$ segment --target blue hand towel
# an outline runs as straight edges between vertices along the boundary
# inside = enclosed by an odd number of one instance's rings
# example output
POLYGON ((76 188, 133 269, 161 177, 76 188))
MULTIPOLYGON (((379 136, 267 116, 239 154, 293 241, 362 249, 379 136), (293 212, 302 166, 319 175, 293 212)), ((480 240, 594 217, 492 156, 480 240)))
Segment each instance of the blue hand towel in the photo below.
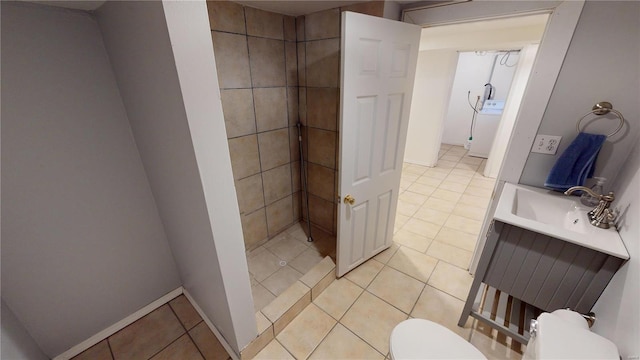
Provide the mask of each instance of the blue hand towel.
POLYGON ((564 191, 573 186, 582 186, 588 177, 592 177, 595 167, 596 158, 603 144, 606 139, 605 135, 592 134, 580 132, 574 140, 561 155, 551 170, 544 184, 545 187, 558 191, 564 191))

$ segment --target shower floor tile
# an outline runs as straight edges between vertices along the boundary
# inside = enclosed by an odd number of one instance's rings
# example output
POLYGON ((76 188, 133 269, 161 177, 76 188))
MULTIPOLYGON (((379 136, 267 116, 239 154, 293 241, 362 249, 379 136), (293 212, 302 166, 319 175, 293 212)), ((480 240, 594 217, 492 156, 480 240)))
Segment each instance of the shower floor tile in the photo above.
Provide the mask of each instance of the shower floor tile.
POLYGON ((331 256, 335 262, 336 242, 336 237, 312 226, 312 234, 313 242, 308 242, 307 225, 304 221, 295 224, 274 238, 259 247, 248 252, 247 260, 252 280, 252 292, 254 300, 254 308, 256 312, 262 309, 291 285, 298 280, 326 256, 331 256))

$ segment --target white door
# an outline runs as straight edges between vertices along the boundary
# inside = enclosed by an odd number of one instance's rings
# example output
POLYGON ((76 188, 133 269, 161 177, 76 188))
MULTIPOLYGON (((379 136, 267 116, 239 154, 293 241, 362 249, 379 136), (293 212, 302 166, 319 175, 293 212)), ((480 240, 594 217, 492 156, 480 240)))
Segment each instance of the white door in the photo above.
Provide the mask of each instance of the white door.
POLYGON ((338 209, 337 276, 341 276, 390 246, 392 241, 396 209, 416 66, 421 28, 410 24, 345 11, 342 15, 342 36, 340 144, 340 175, 339 192, 341 199, 338 209))

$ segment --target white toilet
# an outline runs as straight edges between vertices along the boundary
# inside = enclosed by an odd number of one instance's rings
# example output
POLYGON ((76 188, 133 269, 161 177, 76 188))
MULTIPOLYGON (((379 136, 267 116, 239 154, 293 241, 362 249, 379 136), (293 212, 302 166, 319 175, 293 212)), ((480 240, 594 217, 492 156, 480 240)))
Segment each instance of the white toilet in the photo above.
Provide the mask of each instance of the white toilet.
MULTIPOLYGON (((544 313, 539 316, 532 329, 532 335, 524 355, 522 359, 611 359, 619 360, 619 354, 616 346, 609 340, 591 332, 585 319, 578 313, 568 310, 557 310, 552 313, 544 313)), ((487 359, 482 353, 467 341, 450 330, 436 323, 422 319, 410 319, 402 322, 393 329, 390 338, 390 358, 395 360, 410 359, 487 359)))

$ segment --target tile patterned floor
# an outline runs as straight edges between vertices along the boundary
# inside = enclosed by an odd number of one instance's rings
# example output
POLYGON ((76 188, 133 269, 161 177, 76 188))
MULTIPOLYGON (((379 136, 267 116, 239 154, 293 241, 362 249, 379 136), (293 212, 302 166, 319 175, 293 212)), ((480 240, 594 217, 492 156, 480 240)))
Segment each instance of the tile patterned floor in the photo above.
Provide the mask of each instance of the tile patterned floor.
MULTIPOLYGON (((467 270, 493 186, 494 181, 481 176, 485 160, 466 156, 464 148, 443 145, 437 167, 430 168, 409 164, 404 164, 393 246, 333 283, 319 296, 257 355, 256 359, 383 359, 388 352, 388 336, 395 325, 410 317, 427 319, 442 324, 471 342, 490 359, 521 359, 521 352, 513 350, 509 341, 484 326, 468 321, 464 328, 457 327, 457 321, 472 280, 467 270)), ((74 358, 79 360, 90 359, 230 359, 228 354, 186 298, 181 295, 74 358)), ((256 310, 267 304, 327 255, 335 257, 335 238, 314 228, 314 243, 308 243, 301 223, 247 254, 256 310)))
POLYGON ((336 238, 317 228, 312 228, 313 242, 307 242, 306 223, 298 223, 259 247, 248 252, 247 259, 250 275, 254 306, 256 312, 262 309, 285 290, 299 279, 326 256, 331 256, 335 262, 336 238))
POLYGON ((512 350, 510 342, 484 326, 468 321, 464 328, 457 327, 457 323, 472 280, 467 270, 495 181, 482 176, 485 160, 467 156, 464 148, 442 145, 437 168, 430 168, 409 164, 404 164, 393 246, 334 282, 295 319, 264 349, 257 355, 256 359, 383 359, 388 352, 389 335, 395 325, 410 317, 427 319, 441 324, 468 340, 490 359, 521 359, 521 352, 512 350))
POLYGON ((76 360, 151 359, 155 360, 168 359, 195 360, 225 360, 231 358, 212 332, 184 295, 180 295, 147 315, 77 356, 72 359, 76 360))

